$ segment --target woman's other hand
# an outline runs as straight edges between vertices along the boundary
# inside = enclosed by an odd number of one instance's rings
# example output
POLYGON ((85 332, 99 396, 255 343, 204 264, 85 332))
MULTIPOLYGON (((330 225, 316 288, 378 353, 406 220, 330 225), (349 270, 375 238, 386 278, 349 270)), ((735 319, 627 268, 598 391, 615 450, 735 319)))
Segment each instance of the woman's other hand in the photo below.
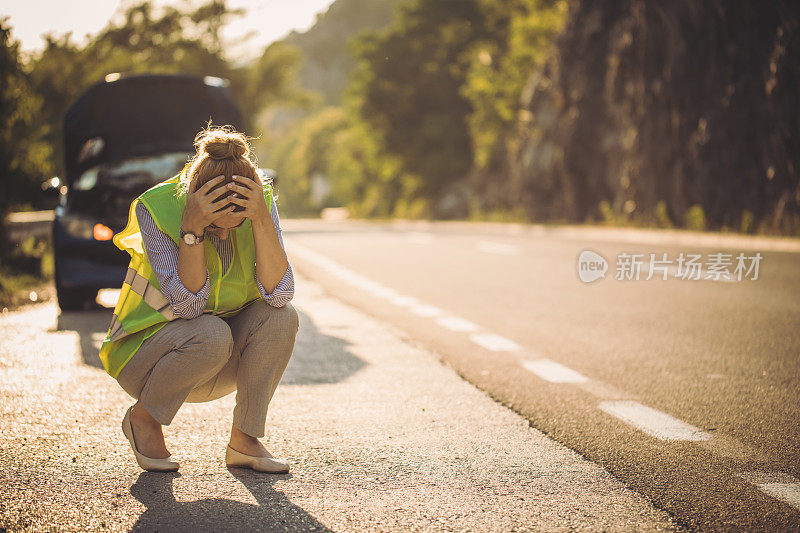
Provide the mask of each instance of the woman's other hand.
POLYGON ((236 181, 229 183, 225 186, 236 194, 230 196, 226 199, 233 203, 244 207, 244 211, 240 211, 236 213, 249 218, 254 225, 261 225, 272 224, 272 219, 264 195, 261 183, 249 178, 236 175, 232 175, 232 179, 236 181))
POLYGON ((235 205, 224 202, 219 202, 221 196, 228 192, 224 186, 212 191, 215 186, 221 183, 225 176, 220 175, 213 178, 197 189, 195 180, 191 182, 182 221, 181 228, 196 235, 202 235, 206 227, 220 217, 233 212, 235 205), (221 208, 221 203, 228 206, 221 208))

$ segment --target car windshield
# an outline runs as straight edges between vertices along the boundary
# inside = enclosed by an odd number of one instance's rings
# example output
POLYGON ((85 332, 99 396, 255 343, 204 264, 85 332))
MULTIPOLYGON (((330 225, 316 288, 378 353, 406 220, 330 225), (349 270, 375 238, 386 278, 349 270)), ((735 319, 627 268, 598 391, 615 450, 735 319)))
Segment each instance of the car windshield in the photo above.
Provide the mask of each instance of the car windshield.
POLYGON ((178 152, 126 159, 120 162, 100 165, 87 170, 77 179, 72 188, 76 190, 88 191, 94 189, 99 185, 131 190, 144 190, 180 172, 190 156, 190 153, 178 152))

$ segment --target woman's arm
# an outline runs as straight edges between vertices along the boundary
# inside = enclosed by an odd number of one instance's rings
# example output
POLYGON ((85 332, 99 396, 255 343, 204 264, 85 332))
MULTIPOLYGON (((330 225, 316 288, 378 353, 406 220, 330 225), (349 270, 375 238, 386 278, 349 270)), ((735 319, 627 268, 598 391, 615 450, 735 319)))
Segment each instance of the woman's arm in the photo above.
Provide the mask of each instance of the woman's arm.
MULTIPOLYGON (((267 293, 273 293, 289 270, 289 263, 283 248, 283 243, 277 232, 279 225, 275 223, 263 195, 263 190, 261 182, 256 182, 248 178, 234 175, 235 182, 226 184, 228 188, 240 194, 227 197, 231 202, 242 206, 246 209, 241 213, 251 219, 255 248, 256 274, 258 280, 267 293)), ((277 215, 277 209, 273 200, 274 212, 277 215)))
MULTIPOLYGON (((267 303, 274 307, 282 307, 292 299, 294 294, 294 280, 291 265, 287 263, 287 267, 285 272, 275 288, 270 292, 266 290, 259 279, 258 275, 257 268, 254 269, 254 276, 262 296, 267 303)), ((274 229, 275 228, 278 240, 282 249, 285 250, 282 238, 282 227, 281 229, 277 205, 273 197, 272 202, 271 216, 274 229)))
MULTIPOLYGON (((220 175, 210 180, 196 190, 196 179, 191 182, 181 224, 181 230, 191 232, 197 236, 202 237, 208 224, 218 217, 231 212, 235 206, 231 205, 217 213, 215 212, 219 205, 214 203, 227 191, 222 186, 212 193, 212 188, 223 181, 225 175, 220 175)), ((179 243, 178 274, 185 287, 191 292, 196 293, 204 286, 204 282, 208 277, 207 267, 205 262, 204 245, 200 243, 189 245, 180 238, 179 243)))
POLYGON ((142 236, 143 246, 163 293, 170 303, 176 315, 182 318, 191 319, 202 314, 210 293, 210 286, 207 269, 204 282, 197 291, 189 291, 183 284, 178 274, 179 250, 174 241, 157 227, 151 215, 145 206, 139 202, 136 208, 136 214, 142 236))
POLYGON ((283 248, 281 240, 278 236, 276 227, 271 217, 252 218, 252 226, 255 245, 256 267, 257 276, 260 283, 268 292, 274 292, 278 284, 287 272, 289 267, 288 259, 283 248))
MULTIPOLYGON (((177 265, 177 271, 181 281, 186 289, 191 292, 195 293, 201 289, 208 278, 207 266, 205 262, 204 246, 203 242, 192 245, 187 244, 183 239, 179 239, 179 255, 177 265)), ((190 231, 199 236, 203 236, 204 229, 181 228, 185 231, 190 231)))

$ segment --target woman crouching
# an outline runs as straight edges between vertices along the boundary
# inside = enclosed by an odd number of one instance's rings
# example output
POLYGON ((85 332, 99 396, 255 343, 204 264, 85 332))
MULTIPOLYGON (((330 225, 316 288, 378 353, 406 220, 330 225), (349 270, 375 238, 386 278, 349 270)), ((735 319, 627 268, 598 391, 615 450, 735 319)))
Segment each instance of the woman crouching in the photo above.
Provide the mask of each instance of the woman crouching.
POLYGON ((268 406, 291 356, 299 326, 298 314, 289 302, 294 294, 293 272, 284 251, 279 219, 271 183, 262 183, 250 158, 247 137, 230 129, 216 128, 202 131, 194 141, 198 152, 179 174, 147 190, 131 204, 128 226, 113 238, 116 245, 131 254, 129 267, 100 356, 105 368, 137 402, 128 409, 121 424, 138 463, 146 471, 175 471, 179 466, 166 447, 161 426, 169 425, 184 402, 207 402, 236 391, 231 434, 225 464, 278 473, 288 472, 288 462, 272 456, 257 439, 264 436, 268 406))

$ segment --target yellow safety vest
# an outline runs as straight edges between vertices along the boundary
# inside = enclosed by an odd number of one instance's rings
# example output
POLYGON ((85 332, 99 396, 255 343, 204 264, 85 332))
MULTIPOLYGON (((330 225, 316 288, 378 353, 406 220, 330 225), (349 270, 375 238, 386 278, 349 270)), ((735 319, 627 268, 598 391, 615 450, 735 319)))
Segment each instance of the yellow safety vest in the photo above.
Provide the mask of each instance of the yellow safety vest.
MULTIPOLYGON (((180 192, 181 176, 186 168, 181 173, 149 189, 136 198, 131 205, 126 228, 114 236, 113 241, 117 247, 132 255, 106 337, 102 344, 99 355, 106 371, 115 378, 147 338, 153 335, 170 321, 178 318, 162 291, 144 250, 135 210, 139 202, 147 207, 157 227, 179 243, 182 218, 186 202, 186 194, 180 192)), ((209 238, 204 240, 205 261, 209 273, 210 293, 204 312, 220 316, 232 316, 261 297, 255 278, 255 249, 250 218, 245 220, 243 224, 230 232, 234 253, 229 269, 223 273, 219 254, 209 238)), ((268 183, 264 188, 264 196, 271 213, 272 199, 272 187, 268 183)))

